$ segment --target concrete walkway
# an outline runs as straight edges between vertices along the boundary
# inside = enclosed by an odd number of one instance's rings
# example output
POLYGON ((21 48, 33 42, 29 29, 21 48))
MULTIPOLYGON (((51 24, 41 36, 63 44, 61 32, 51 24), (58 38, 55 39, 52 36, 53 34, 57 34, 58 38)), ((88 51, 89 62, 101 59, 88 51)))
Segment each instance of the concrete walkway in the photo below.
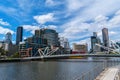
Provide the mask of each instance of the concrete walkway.
POLYGON ((120 80, 118 75, 119 71, 119 68, 117 67, 111 67, 113 68, 108 68, 103 71, 95 80, 120 80))

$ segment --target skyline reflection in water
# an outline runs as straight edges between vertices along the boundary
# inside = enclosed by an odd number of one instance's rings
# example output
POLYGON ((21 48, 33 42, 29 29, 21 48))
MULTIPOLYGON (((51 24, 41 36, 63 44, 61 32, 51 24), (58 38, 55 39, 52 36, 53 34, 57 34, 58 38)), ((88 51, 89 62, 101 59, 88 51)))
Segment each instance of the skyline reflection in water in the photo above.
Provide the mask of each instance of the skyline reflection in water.
POLYGON ((73 80, 78 77, 82 75, 81 74, 88 71, 93 68, 97 65, 103 62, 100 61, 104 59, 105 58, 99 58, 97 62, 95 60, 97 59, 88 58, 86 59, 66 59, 54 61, 36 61, 26 62, 10 63, 0 63, 0 80, 73 80))

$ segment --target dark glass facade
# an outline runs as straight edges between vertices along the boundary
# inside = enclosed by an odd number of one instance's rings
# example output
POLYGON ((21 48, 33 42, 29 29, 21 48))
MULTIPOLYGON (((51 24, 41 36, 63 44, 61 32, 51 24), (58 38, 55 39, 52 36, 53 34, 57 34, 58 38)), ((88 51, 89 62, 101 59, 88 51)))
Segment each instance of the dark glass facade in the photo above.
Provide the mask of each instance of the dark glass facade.
POLYGON ((91 36, 91 49, 94 50, 95 45, 97 42, 97 38, 95 36, 91 36))
POLYGON ((60 44, 58 34, 55 30, 51 29, 42 29, 38 30, 35 30, 35 35, 36 37, 40 37, 48 40, 47 41, 47 42, 49 46, 53 45, 54 46, 60 46, 60 44))
POLYGON ((9 44, 12 44, 12 34, 9 32, 8 32, 5 37, 5 42, 9 44))
POLYGON ((17 30, 16 43, 17 46, 19 43, 20 42, 22 42, 23 32, 23 27, 18 27, 17 30))

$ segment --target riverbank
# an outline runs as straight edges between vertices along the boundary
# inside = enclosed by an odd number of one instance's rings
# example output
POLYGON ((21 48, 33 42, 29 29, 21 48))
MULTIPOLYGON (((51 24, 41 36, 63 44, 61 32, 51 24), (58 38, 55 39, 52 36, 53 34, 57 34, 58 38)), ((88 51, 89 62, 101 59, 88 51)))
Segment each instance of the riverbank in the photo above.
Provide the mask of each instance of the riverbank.
POLYGON ((85 59, 87 57, 68 57, 54 58, 50 58, 36 57, 26 57, 24 58, 10 58, 2 59, 1 58, 0 63, 5 62, 21 62, 34 61, 42 61, 55 60, 68 59, 85 59))

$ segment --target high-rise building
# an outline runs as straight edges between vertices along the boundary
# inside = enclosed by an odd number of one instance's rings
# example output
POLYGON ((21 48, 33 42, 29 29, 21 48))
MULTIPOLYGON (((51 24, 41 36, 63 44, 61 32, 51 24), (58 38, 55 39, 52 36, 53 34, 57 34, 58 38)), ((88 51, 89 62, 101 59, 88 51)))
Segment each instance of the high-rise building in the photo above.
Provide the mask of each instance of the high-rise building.
POLYGON ((5 43, 10 44, 12 44, 12 35, 9 31, 5 36, 5 43))
POLYGON ((60 37, 59 42, 60 42, 61 50, 59 51, 65 51, 60 53, 63 53, 70 54, 71 52, 71 50, 68 39, 63 37, 60 37))
POLYGON ((52 49, 53 49, 60 46, 59 37, 58 39, 58 34, 55 30, 51 29, 42 28, 42 29, 35 30, 35 35, 33 35, 33 36, 28 38, 23 41, 25 42, 20 42, 19 47, 19 52, 21 57, 36 56, 38 56, 39 55, 38 50, 39 49, 41 48, 42 49, 46 47, 48 47, 52 49))
POLYGON ((93 36, 97 37, 97 32, 93 32, 93 36))
POLYGON ((39 30, 35 30, 35 36, 38 37, 42 37, 43 32, 42 29, 37 29, 39 30))
POLYGON ((91 48, 92 52, 100 52, 101 50, 101 48, 95 44, 101 44, 101 40, 100 39, 97 35, 97 32, 93 32, 93 36, 91 36, 91 48))
POLYGON ((59 46, 59 41, 58 34, 55 30, 51 29, 44 29, 43 32, 44 30, 44 35, 43 36, 46 40, 47 38, 48 44, 48 45, 59 46))
POLYGON ((17 28, 17 32, 16 41, 16 45, 18 45, 20 41, 21 42, 22 42, 23 32, 23 26, 22 28, 21 26, 17 28))
POLYGON ((97 38, 95 36, 91 36, 91 47, 92 53, 95 49, 96 44, 95 46, 96 42, 97 44, 97 38))
POLYGON ((59 40, 60 42, 60 46, 62 46, 64 48, 70 48, 69 42, 67 38, 62 37, 61 36, 59 40))
POLYGON ((51 29, 50 29, 44 28, 46 29, 35 30, 35 35, 36 37, 40 37, 48 40, 47 41, 47 42, 49 46, 60 46, 59 37, 58 39, 58 34, 55 30, 51 29))
POLYGON ((109 47, 109 42, 108 29, 107 28, 103 28, 102 31, 103 40, 103 44, 105 47, 109 47))

